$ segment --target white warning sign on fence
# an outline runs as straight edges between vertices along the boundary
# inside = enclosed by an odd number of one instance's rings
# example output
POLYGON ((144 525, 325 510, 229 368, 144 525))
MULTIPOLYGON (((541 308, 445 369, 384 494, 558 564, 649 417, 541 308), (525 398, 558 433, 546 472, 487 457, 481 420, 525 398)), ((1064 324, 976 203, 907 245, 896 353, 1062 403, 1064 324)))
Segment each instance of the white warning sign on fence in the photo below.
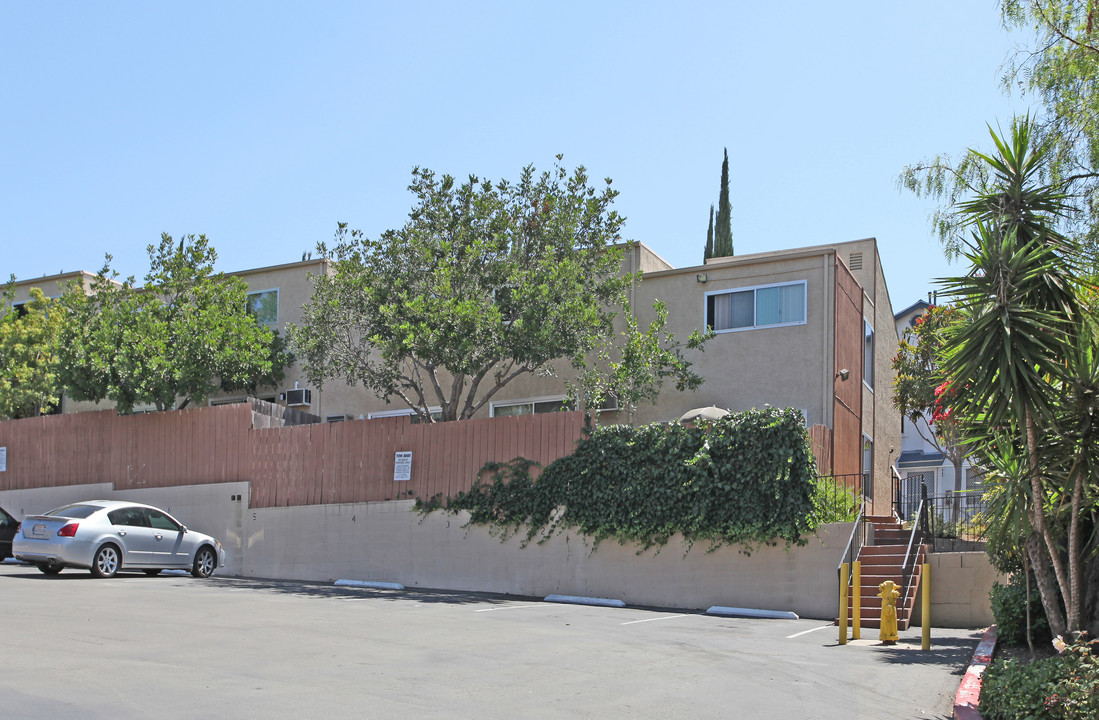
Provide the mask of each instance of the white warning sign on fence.
POLYGON ((5 445, 4 447, 0 447, 0 472, 6 472, 7 449, 5 445))
POLYGON ((411 477, 412 455, 411 451, 395 452, 394 477, 394 481, 410 481, 411 477))

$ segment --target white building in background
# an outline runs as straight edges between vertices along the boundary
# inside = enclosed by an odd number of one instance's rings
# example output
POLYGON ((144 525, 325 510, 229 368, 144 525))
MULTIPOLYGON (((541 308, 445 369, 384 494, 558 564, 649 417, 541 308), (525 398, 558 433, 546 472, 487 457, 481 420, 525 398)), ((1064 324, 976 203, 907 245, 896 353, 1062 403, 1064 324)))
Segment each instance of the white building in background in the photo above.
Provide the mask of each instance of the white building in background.
MULTIPOLYGON (((901 415, 901 451, 896 464, 903 483, 902 494, 905 498, 918 498, 920 491, 920 481, 926 483, 928 495, 945 495, 955 490, 955 472, 953 464, 934 443, 928 440, 934 436, 934 426, 924 413, 918 423, 913 423, 911 419, 901 415)), ((903 340, 905 330, 915 325, 917 319, 924 314, 931 305, 928 301, 921 300, 894 315, 898 340, 903 340)), ((962 471, 965 475, 963 490, 979 489, 978 475, 967 459, 962 464, 962 471)))

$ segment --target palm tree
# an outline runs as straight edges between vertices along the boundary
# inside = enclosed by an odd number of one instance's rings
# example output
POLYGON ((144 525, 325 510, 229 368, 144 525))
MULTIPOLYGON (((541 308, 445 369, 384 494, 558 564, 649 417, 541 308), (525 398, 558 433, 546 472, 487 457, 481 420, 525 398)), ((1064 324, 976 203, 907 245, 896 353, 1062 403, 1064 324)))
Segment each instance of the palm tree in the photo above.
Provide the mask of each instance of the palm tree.
POLYGON ((1073 256, 1078 249, 1053 226, 1071 210, 1062 192, 1041 182, 1047 156, 1045 148, 1032 146, 1030 117, 1013 121, 1011 136, 1006 142, 990 129, 997 151, 993 156, 975 153, 991 170, 990 188, 958 207, 974 228, 968 249, 963 253, 972 265, 967 275, 942 282, 964 319, 952 328, 942 366, 955 385, 958 408, 968 419, 969 433, 986 442, 995 429, 1017 427, 1027 460, 1027 478, 1031 500, 1027 509, 1036 542, 1025 543, 1051 627, 1055 634, 1081 629, 1083 555, 1079 534, 1079 511, 1070 517, 1070 543, 1067 568, 1048 520, 1051 468, 1057 467, 1038 438, 1056 425, 1066 391, 1074 380, 1073 354, 1080 341, 1088 339, 1082 331, 1082 309, 1075 285, 1079 270, 1073 256), (1059 606, 1063 598, 1068 622, 1059 606))

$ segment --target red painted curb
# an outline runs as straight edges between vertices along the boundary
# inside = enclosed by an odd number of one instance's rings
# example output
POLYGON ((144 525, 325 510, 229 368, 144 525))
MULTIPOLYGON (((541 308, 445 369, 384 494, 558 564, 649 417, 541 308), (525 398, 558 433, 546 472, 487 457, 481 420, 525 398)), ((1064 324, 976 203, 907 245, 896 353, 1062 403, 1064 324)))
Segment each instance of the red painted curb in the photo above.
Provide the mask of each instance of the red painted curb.
POLYGON ((985 633, 975 651, 971 662, 956 694, 953 715, 954 720, 983 720, 978 710, 981 687, 981 679, 984 671, 990 662, 997 640, 997 629, 994 624, 985 633))

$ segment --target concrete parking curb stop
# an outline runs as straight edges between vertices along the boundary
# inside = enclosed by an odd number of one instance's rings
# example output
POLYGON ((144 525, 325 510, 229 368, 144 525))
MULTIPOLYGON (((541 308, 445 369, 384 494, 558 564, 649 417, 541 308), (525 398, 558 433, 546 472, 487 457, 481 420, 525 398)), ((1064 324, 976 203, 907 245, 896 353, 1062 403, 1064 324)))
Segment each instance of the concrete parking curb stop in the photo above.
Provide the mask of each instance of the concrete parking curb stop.
POLYGON ((347 579, 337 579, 333 585, 345 587, 358 587, 376 589, 399 590, 404 590, 405 586, 399 583, 392 582, 372 581, 355 580, 347 579))
POLYGON ((622 608, 626 606, 625 602, 619 599, 614 599, 561 595, 549 595, 544 598, 545 602, 586 605, 607 607, 622 608))
POLYGON ((953 714, 954 720, 982 720, 978 709, 983 672, 991 661, 997 641, 997 629, 994 624, 985 633, 975 651, 970 665, 960 685, 956 695, 953 714))
POLYGON ((747 618, 770 619, 788 619, 795 620, 800 619, 796 613, 789 611, 765 610, 758 609, 718 606, 712 606, 706 612, 707 614, 747 618))

